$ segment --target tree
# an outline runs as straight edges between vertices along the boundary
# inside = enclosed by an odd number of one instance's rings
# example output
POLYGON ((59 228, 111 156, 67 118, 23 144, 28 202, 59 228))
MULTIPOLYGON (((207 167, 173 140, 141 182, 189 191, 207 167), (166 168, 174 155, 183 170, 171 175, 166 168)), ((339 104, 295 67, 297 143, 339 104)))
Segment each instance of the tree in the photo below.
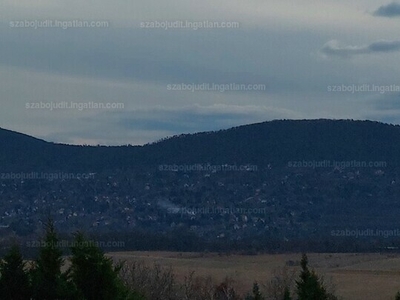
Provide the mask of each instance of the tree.
POLYGON ((315 270, 310 271, 308 267, 308 259, 306 254, 303 254, 301 262, 301 266, 302 270, 300 276, 300 280, 296 282, 298 296, 298 300, 328 300, 328 294, 321 280, 314 271, 315 270))
POLYGON ((262 300, 263 298, 261 293, 259 289, 259 286, 257 282, 254 282, 253 285, 253 297, 251 297, 255 300, 262 300))
POLYGON ((38 258, 34 264, 31 271, 33 290, 33 298, 42 300, 65 299, 77 299, 77 295, 75 287, 69 279, 69 275, 68 272, 62 273, 61 268, 64 264, 64 260, 62 256, 62 252, 58 246, 59 241, 55 229, 53 220, 49 218, 45 226, 45 237, 42 242, 42 246, 40 249, 38 258))
POLYGON ((213 300, 214 299, 219 300, 236 300, 240 297, 238 297, 234 287, 236 285, 235 284, 234 280, 226 276, 225 280, 215 287, 213 300))
POLYGON ((4 257, 0 264, 0 291, 1 299, 8 300, 27 300, 31 298, 30 289, 30 284, 28 274, 26 270, 26 264, 24 261, 19 248, 17 245, 13 245, 9 251, 4 257))
POLYGON ((280 300, 284 299, 286 300, 290 300, 290 292, 293 286, 295 279, 296 275, 296 271, 293 269, 289 269, 286 265, 282 268, 276 269, 272 271, 272 277, 265 286, 266 295, 268 295, 268 298, 272 300, 280 300))
POLYGON ((111 259, 106 257, 102 251, 92 242, 86 240, 83 234, 79 232, 75 234, 74 244, 71 248, 72 255, 71 260, 71 265, 69 270, 73 281, 82 295, 87 300, 103 300, 126 299, 141 299, 135 294, 131 294, 118 276, 123 265, 121 264, 114 267, 111 259))
POLYGON ((395 300, 400 300, 400 292, 397 292, 396 297, 395 295, 395 300))
POLYGON ((290 293, 290 291, 288 287, 285 287, 284 292, 283 300, 292 300, 290 293))

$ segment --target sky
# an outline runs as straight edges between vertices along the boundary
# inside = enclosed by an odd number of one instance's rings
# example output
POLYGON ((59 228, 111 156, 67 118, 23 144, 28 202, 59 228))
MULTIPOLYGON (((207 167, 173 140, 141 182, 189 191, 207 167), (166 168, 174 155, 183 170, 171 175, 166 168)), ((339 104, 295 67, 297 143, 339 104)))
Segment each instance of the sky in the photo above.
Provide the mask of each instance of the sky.
POLYGON ((200 1, 184 0, 118 0, 112 1, 0 0, 0 127, 20 132, 56 143, 103 145, 140 145, 178 134, 225 129, 235 126, 279 119, 316 119, 320 118, 370 120, 400 125, 400 2, 373 0, 204 0, 200 1))

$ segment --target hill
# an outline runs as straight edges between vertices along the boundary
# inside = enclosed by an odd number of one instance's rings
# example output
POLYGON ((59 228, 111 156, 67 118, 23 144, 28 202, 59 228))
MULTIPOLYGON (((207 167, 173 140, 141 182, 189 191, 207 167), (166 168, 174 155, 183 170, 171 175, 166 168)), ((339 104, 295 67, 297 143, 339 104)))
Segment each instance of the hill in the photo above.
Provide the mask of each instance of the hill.
POLYGON ((400 152, 400 126, 368 121, 330 120, 281 120, 236 127, 219 131, 176 136, 142 146, 75 146, 50 143, 0 128, 0 163, 1 167, 0 210, 0 230, 4 236, 31 239, 39 233, 41 219, 49 214, 53 215, 60 230, 66 232, 82 229, 114 239, 122 239, 128 249, 200 250, 198 248, 231 249, 261 249, 275 251, 310 249, 314 251, 352 251, 394 249, 398 237, 397 228, 400 203, 396 196, 400 191, 400 179, 398 175, 400 152), (145 244, 136 241, 145 238, 145 244))
POLYGON ((143 146, 96 147, 90 146, 75 146, 49 143, 18 133, 0 129, 0 141, 3 146, 0 151, 1 158, 0 165, 9 167, 11 161, 15 168, 22 169, 33 168, 43 169, 43 167, 64 169, 88 169, 97 170, 105 168, 116 168, 127 167, 134 168, 139 165, 167 163, 188 163, 199 162, 222 163, 285 164, 289 161, 298 160, 378 160, 390 162, 391 165, 398 164, 400 151, 400 126, 369 121, 327 120, 281 120, 248 125, 215 132, 208 132, 180 135, 143 146))

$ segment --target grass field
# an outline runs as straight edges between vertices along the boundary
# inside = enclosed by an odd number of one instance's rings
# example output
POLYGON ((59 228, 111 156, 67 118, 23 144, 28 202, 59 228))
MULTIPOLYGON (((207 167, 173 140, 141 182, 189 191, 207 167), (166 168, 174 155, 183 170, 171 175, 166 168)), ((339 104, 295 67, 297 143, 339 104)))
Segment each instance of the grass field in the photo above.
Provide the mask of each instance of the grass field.
MULTIPOLYGON (((346 300, 386 300, 393 299, 396 292, 400 290, 400 254, 342 254, 328 253, 326 254, 308 254, 310 266, 316 270, 319 275, 323 275, 327 282, 331 282, 336 288, 336 294, 346 300)), ((227 276, 231 277, 238 283, 237 288, 239 292, 250 291, 255 280, 261 284, 267 282, 274 270, 281 268, 290 260, 299 262, 301 254, 258 255, 254 256, 238 255, 222 256, 212 253, 189 253, 167 252, 120 252, 108 254, 116 260, 135 260, 150 264, 157 263, 163 266, 171 266, 180 281, 191 271, 195 271, 197 275, 210 275, 217 280, 221 281, 227 276)), ((291 267, 298 270, 300 267, 291 267)))

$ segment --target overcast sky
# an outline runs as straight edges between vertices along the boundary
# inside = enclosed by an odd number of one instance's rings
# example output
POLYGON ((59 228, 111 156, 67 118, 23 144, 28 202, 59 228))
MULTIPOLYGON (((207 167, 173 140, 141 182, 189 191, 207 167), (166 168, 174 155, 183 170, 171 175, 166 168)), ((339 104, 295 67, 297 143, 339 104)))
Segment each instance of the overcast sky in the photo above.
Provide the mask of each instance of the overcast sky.
POLYGON ((0 0, 0 88, 1 92, 0 113, 0 127, 17 131, 50 141, 75 144, 103 144, 107 145, 142 144, 175 134, 224 129, 234 126, 277 119, 308 119, 312 118, 367 119, 400 124, 400 3, 372 0, 201 0, 118 0, 114 1, 0 0), (197 28, 205 24, 214 28, 197 28), (181 91, 190 86, 196 90, 181 91), (207 85, 216 90, 205 90, 207 85), (48 105, 59 106, 50 110, 48 105), (176 27, 166 29, 164 25, 176 27))

